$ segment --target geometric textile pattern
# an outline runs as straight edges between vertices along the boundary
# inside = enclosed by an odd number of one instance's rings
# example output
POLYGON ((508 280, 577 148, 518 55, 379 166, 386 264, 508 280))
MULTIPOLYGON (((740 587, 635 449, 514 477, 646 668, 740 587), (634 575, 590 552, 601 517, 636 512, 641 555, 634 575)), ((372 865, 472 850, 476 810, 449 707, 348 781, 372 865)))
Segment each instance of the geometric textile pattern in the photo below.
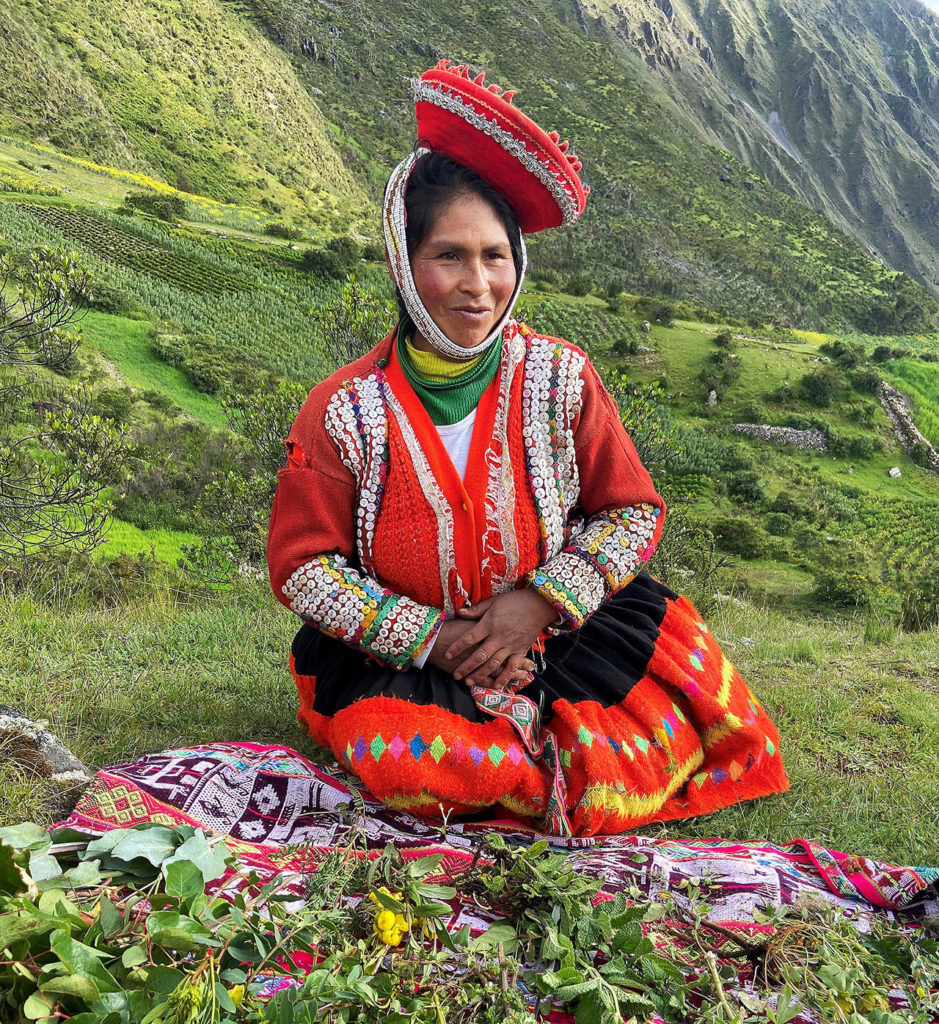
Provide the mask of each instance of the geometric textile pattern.
MULTIPOLYGON (((307 876, 332 849, 345 848, 354 834, 356 849, 379 852, 390 842, 409 860, 441 854, 440 881, 458 886, 448 914, 441 919, 450 931, 467 925, 472 936, 481 933, 495 918, 459 892, 459 874, 473 862, 475 842, 491 832, 501 832, 509 843, 531 844, 542 836, 517 821, 479 821, 448 824, 445 830, 382 804, 338 768, 316 766, 286 747, 220 743, 158 753, 101 771, 63 826, 89 838, 128 824, 128 811, 134 823, 187 824, 223 834, 238 863, 214 888, 231 894, 252 871, 265 882, 279 875, 281 891, 301 898, 307 890, 307 876)), ((603 881, 602 899, 621 893, 656 900, 665 896, 685 907, 691 880, 707 879, 708 920, 750 939, 767 926, 754 925, 754 911, 771 906, 788 906, 810 897, 826 901, 862 925, 874 914, 884 915, 912 928, 939 911, 936 895, 939 869, 892 866, 799 840, 781 846, 765 842, 746 844, 715 840, 687 842, 623 835, 591 838, 546 837, 583 874, 603 881)), ((265 982, 269 994, 290 982, 285 978, 265 982)), ((791 1024, 812 1024, 814 1018, 800 1014, 791 1024)), ((749 979, 741 975, 735 984, 745 988, 749 979)), ((551 1015, 551 1020, 570 1021, 569 1017, 551 1015)))
MULTIPOLYGON (((305 870, 301 859, 339 846, 358 828, 364 828, 365 846, 377 852, 392 842, 409 860, 433 851, 444 854, 444 870, 453 872, 473 858, 473 844, 488 833, 499 832, 510 842, 528 844, 545 837, 556 850, 568 849, 571 862, 584 874, 603 879, 608 896, 635 887, 652 898, 670 890, 679 899, 686 879, 708 877, 709 920, 753 924, 753 910, 768 905, 789 905, 812 894, 852 913, 882 910, 909 922, 939 913, 939 868, 895 866, 831 850, 800 838, 784 845, 761 842, 748 844, 718 840, 685 841, 629 835, 583 838, 545 836, 515 819, 449 823, 445 830, 383 804, 340 768, 315 765, 291 749, 279 746, 218 743, 156 753, 100 771, 72 814, 60 825, 89 836, 127 826, 126 807, 147 808, 145 818, 135 812, 133 823, 187 824, 225 835, 241 860, 252 863, 265 878, 279 870, 305 870), (211 825, 203 813, 207 800, 212 803, 211 825)), ((469 922, 480 912, 469 903, 453 912, 469 922)))

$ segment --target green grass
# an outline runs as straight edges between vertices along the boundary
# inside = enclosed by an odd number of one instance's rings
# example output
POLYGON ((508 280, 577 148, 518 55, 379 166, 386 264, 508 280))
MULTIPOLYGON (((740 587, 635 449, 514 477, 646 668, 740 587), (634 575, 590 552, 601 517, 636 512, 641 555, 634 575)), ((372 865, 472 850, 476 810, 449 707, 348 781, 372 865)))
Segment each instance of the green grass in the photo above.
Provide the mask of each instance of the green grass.
MULTIPOLYGON (((709 619, 712 632, 779 725, 792 788, 787 794, 733 807, 705 817, 650 827, 642 831, 676 837, 720 836, 727 839, 784 841, 801 836, 834 847, 896 862, 939 865, 939 812, 935 800, 935 752, 939 747, 939 631, 908 635, 889 631, 875 642, 865 641, 865 620, 801 617, 766 604, 727 598, 709 619)), ((297 699, 286 661, 296 620, 277 604, 264 584, 243 584, 211 599, 185 605, 160 590, 150 600, 103 612, 44 607, 26 598, 0 598, 0 672, 6 681, 4 699, 31 716, 45 718, 78 756, 96 767, 158 749, 189 743, 225 740, 286 743, 309 753, 312 749, 294 721, 297 699)), ((42 784, 19 775, 0 788, 0 821, 12 821, 40 814, 42 784)))
POLYGON ((105 541, 94 551, 95 559, 109 559, 119 555, 153 554, 156 559, 175 565, 182 554, 182 546, 199 543, 199 536, 193 533, 163 529, 152 529, 144 530, 113 517, 109 522, 105 541))
POLYGON ((130 386, 138 389, 158 391, 195 419, 215 428, 223 428, 228 424, 220 403, 212 397, 195 391, 185 374, 181 370, 168 366, 152 352, 148 336, 152 325, 147 321, 134 320, 90 310, 83 321, 83 330, 86 343, 101 353, 114 367, 122 379, 130 386))

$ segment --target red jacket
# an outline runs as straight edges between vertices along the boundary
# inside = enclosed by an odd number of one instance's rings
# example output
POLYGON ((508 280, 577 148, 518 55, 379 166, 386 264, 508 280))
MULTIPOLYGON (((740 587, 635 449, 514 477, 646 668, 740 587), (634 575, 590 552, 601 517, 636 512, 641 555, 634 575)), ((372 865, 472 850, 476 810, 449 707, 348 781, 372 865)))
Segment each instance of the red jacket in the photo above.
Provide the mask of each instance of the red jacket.
POLYGON ((616 407, 583 351, 563 340, 539 336, 511 320, 505 331, 500 367, 478 405, 465 479, 461 481, 429 417, 397 362, 393 331, 379 345, 314 388, 293 425, 287 442, 288 462, 280 474, 272 515, 268 551, 270 578, 277 597, 312 624, 399 668, 407 667, 456 608, 523 585, 533 586, 558 610, 564 627, 576 628, 610 595, 625 586, 652 553, 661 532, 665 509, 620 420, 616 407))

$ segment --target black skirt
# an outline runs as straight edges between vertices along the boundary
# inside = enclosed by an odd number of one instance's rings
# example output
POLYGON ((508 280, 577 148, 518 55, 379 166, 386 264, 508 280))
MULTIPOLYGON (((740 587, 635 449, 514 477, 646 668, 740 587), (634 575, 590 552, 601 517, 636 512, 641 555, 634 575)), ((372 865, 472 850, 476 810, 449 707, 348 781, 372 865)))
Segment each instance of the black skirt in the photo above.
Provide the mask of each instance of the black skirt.
MULTIPOLYGON (((594 701, 607 708, 620 703, 644 674, 653 654, 668 599, 675 600, 678 595, 644 572, 598 609, 579 630, 562 633, 545 641, 545 667, 522 692, 542 708, 543 722, 550 721, 553 701, 563 699, 572 703, 594 701)), ((467 685, 430 663, 400 671, 382 664, 311 626, 301 626, 292 647, 297 675, 316 676, 314 711, 328 717, 361 699, 382 696, 399 698, 420 705, 435 704, 475 722, 484 722, 490 717, 474 702, 467 685)))

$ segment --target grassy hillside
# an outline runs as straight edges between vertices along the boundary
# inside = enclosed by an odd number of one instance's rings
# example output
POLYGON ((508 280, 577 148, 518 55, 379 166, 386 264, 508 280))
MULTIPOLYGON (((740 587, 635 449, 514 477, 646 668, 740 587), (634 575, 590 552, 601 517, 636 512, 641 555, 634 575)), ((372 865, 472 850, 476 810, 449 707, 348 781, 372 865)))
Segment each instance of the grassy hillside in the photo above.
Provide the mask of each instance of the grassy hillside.
POLYGON ((4 94, 0 131, 51 144, 67 153, 133 171, 151 173, 173 185, 223 201, 263 205, 269 210, 333 225, 358 220, 362 197, 329 138, 328 126, 307 93, 300 88, 285 57, 227 5, 213 0, 196 0, 183 8, 169 0, 134 2, 120 5, 13 0, 0 9, 0 77, 4 94))

